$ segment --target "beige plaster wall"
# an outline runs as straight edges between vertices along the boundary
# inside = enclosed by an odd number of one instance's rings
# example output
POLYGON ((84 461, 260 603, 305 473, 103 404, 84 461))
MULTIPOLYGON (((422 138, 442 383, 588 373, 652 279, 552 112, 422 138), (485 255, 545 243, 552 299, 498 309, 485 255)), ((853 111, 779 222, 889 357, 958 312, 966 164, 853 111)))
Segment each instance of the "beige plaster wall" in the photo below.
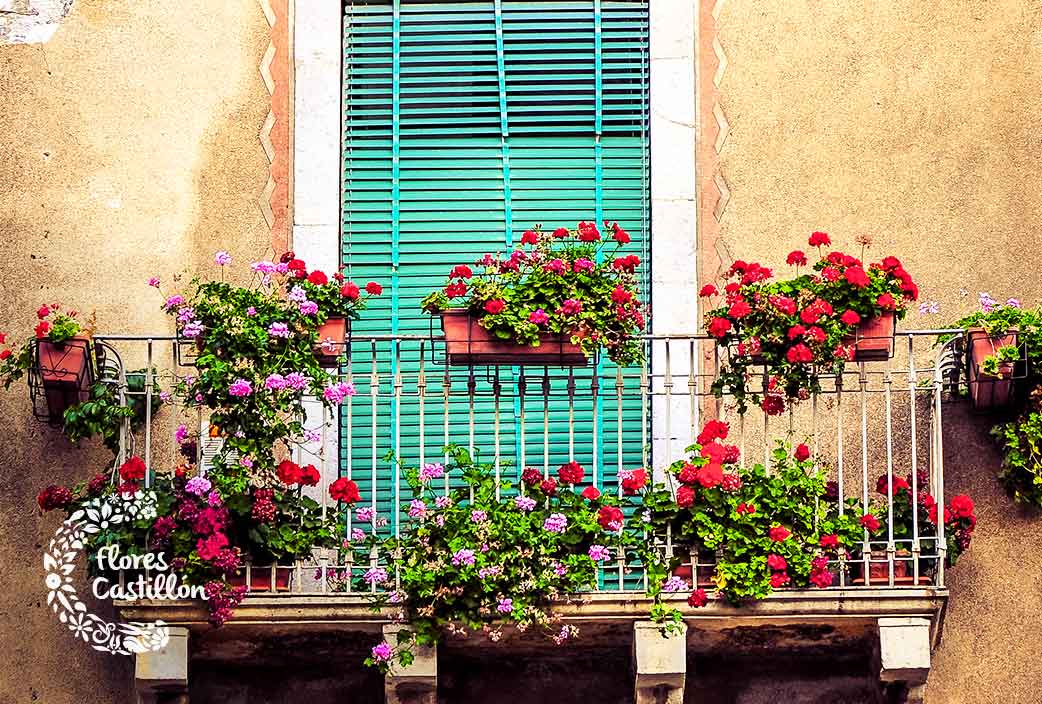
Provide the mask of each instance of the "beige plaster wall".
MULTIPOLYGON (((170 332, 155 295, 144 283, 152 273, 164 276, 209 262, 216 249, 227 249, 241 261, 266 251, 270 235, 256 203, 267 176, 267 162, 257 137, 270 103, 257 68, 268 42, 268 26, 257 0, 158 2, 154 0, 77 0, 57 31, 46 44, 0 45, 0 234, 4 249, 0 264, 0 330, 19 337, 30 334, 40 303, 57 299, 83 311, 97 311, 99 331, 122 333, 170 332)), ((100 470, 107 458, 103 449, 73 451, 60 434, 37 423, 29 414, 27 393, 21 384, 0 397, 0 416, 6 429, 0 447, 0 557, 4 576, 0 599, 0 701, 57 703, 129 701, 132 660, 94 652, 73 640, 46 607, 41 560, 42 546, 56 528, 58 515, 41 516, 34 510, 36 492, 48 483, 73 483, 100 470)))
MULTIPOLYGON (((841 0, 726 0, 716 24, 728 62, 720 87, 720 102, 731 128, 719 158, 731 196, 720 222, 722 250, 733 258, 754 259, 783 268, 785 253, 804 246, 811 230, 827 230, 838 245, 854 250, 855 235, 870 234, 875 254, 897 253, 920 283, 924 299, 940 302, 941 316, 909 315, 904 327, 933 327, 975 309, 978 291, 1037 302, 1042 294, 1039 226, 1042 222, 1042 126, 1037 97, 1042 80, 1042 6, 1021 0, 978 1, 890 0, 876 4, 841 0)), ((1039 516, 1016 511, 993 479, 999 460, 986 435, 988 421, 956 407, 947 411, 947 491, 968 492, 978 501, 979 531, 970 552, 950 575, 951 599, 945 630, 927 690, 928 703, 1037 703, 1042 680, 1036 657, 1042 634, 1042 542, 1039 516)))

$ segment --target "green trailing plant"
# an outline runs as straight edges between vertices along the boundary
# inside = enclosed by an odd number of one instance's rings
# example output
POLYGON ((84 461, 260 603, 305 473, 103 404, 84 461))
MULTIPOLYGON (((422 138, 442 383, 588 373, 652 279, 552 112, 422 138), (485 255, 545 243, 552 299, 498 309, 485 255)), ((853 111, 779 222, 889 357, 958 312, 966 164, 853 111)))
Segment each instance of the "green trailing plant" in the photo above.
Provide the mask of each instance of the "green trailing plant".
POLYGON ((443 290, 431 293, 420 303, 424 311, 435 314, 454 307, 468 310, 481 325, 498 338, 529 346, 540 346, 540 336, 548 333, 568 335, 590 357, 603 348, 613 362, 623 365, 641 361, 643 353, 638 335, 644 327, 645 305, 639 301, 636 272, 641 260, 634 254, 623 255, 620 250, 631 241, 630 235, 617 223, 605 222, 606 236, 591 222, 580 222, 574 231, 564 227, 546 232, 538 225, 522 234, 521 246, 505 257, 488 254, 476 263, 477 272, 467 265, 454 266, 443 290))
MULTIPOLYGON (((551 603, 597 586, 600 565, 614 563, 637 543, 635 535, 626 531, 619 497, 603 494, 590 485, 580 490, 586 471, 574 461, 561 467, 553 479, 532 468, 524 470, 520 486, 496 477, 494 465, 477 462, 464 448, 453 446, 445 449, 452 461, 448 468, 436 463, 402 470, 414 498, 401 508, 409 517, 396 536, 381 542, 381 552, 388 556, 400 555, 395 576, 382 564, 369 567, 362 579, 366 586, 380 589, 371 597, 376 608, 392 605, 401 609, 408 626, 400 632, 396 643, 380 642, 366 662, 385 670, 394 662, 409 664, 415 647, 434 645, 447 633, 480 631, 497 641, 508 623, 519 630, 537 629, 559 644, 575 636, 576 627, 562 624, 553 614, 551 603), (446 494, 443 490, 445 473, 458 488, 446 494)), ((367 507, 359 510, 363 524, 377 519, 367 507)), ((368 560, 368 543, 359 549, 360 559, 368 560)))
POLYGON ((1030 394, 1027 404, 1016 418, 1008 422, 998 424, 992 428, 991 433, 998 443, 1003 456, 999 479, 1008 493, 1018 503, 1042 509, 1042 387, 1036 387, 1030 394))
POLYGON ((771 415, 781 414, 787 406, 820 391, 820 374, 840 374, 846 363, 854 358, 854 334, 860 323, 888 312, 902 319, 909 303, 918 297, 918 288, 897 258, 890 256, 868 266, 859 258, 837 251, 825 252, 823 248, 832 243, 826 233, 812 233, 808 243, 819 250, 819 259, 811 266, 805 253, 798 250, 788 254, 787 263, 795 268, 795 278, 774 280, 774 271, 755 262, 735 261, 727 272, 730 280, 721 292, 712 283, 703 287, 699 295, 708 299, 723 296, 722 304, 705 314, 704 329, 722 345, 731 348, 731 354, 712 387, 716 396, 733 395, 742 413, 750 400, 771 415), (767 383, 758 389, 750 384, 757 376, 751 368, 765 364, 767 383))
MULTIPOLYGON (((91 387, 89 399, 65 410, 63 418, 63 431, 73 443, 99 435, 104 445, 115 454, 120 450, 120 437, 124 421, 129 420, 131 432, 136 432, 142 428, 147 418, 145 394, 146 374, 143 370, 126 373, 127 386, 122 403, 116 385, 108 382, 98 382, 91 387)), ((153 388, 148 402, 152 407, 152 418, 156 415, 162 404, 161 390, 155 380, 157 370, 153 370, 153 388)))

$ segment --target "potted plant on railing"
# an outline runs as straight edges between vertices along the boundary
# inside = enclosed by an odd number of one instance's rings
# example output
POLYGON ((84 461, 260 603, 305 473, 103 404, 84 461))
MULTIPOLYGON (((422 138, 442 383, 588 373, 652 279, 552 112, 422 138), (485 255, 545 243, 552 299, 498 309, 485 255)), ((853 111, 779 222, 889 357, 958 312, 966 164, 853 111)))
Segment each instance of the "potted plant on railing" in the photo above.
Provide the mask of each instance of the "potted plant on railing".
MULTIPOLYGON (((1036 309, 1024 309, 1018 299, 1010 298, 1004 303, 994 300, 988 293, 981 293, 979 298, 981 309, 955 322, 952 327, 965 329, 966 367, 969 393, 975 407, 979 409, 1007 409, 1014 399, 1015 381, 1024 379, 1042 364, 1042 312, 1036 309)), ((938 339, 942 344, 951 339, 952 335, 943 335, 938 339)))
MULTIPOLYGON (((387 560, 369 567, 363 578, 376 609, 392 604, 401 610, 406 621, 395 643, 383 642, 374 647, 367 663, 387 671, 395 660, 406 666, 412 660, 414 647, 435 645, 446 633, 481 631, 493 642, 499 639, 508 625, 520 631, 539 630, 559 645, 571 640, 578 630, 555 619, 551 602, 596 587, 601 567, 624 560, 623 554, 637 542, 637 536, 624 531, 624 516, 618 497, 600 493, 593 485, 581 489, 586 471, 574 461, 566 464, 551 478, 532 468, 523 471, 521 486, 496 478, 494 466, 476 462, 464 448, 448 447, 452 463, 447 469, 438 463, 403 470, 413 497, 402 509, 410 516, 396 537, 387 539, 380 550, 387 560), (446 472, 463 481, 459 488, 447 494, 440 490, 446 472)), ((375 520, 370 511, 365 519, 375 520)))
POLYGON ((98 369, 92 338, 94 321, 93 316, 85 324, 80 322, 77 311, 64 311, 58 303, 42 305, 37 312, 38 321, 33 337, 16 352, 7 348, 0 352, 0 376, 4 377, 5 389, 28 372, 34 413, 39 418, 60 426, 65 410, 87 400, 98 369), (42 394, 42 407, 37 401, 42 394))
MULTIPOLYGON (((858 514, 838 512, 838 506, 825 500, 827 477, 815 465, 805 444, 794 449, 780 442, 772 454, 773 464, 770 471, 760 463, 751 467, 741 466, 738 448, 725 443, 729 429, 726 423, 714 420, 706 424, 686 459, 673 463, 667 470, 678 487, 674 491, 660 486, 646 491, 643 498, 645 513, 643 518, 659 536, 668 529, 677 543, 708 548, 716 553, 712 579, 718 596, 735 605, 764 598, 780 587, 832 586, 838 559, 861 544, 863 531, 858 514)), ((678 613, 662 600, 663 594, 690 592, 688 604, 697 607, 707 604, 706 590, 674 572, 682 559, 650 553, 644 557, 648 564, 649 592, 656 600, 655 618, 667 624, 674 622, 678 613)))
MULTIPOLYGON (((362 288, 338 271, 330 276, 318 269, 307 271, 305 262, 295 257, 294 252, 286 252, 278 264, 274 264, 268 275, 281 273, 285 267, 285 287, 288 299, 299 305, 301 312, 310 315, 316 315, 318 321, 317 340, 314 349, 316 356, 323 367, 335 367, 346 350, 351 321, 359 319, 359 314, 366 306, 368 298, 382 294, 382 286, 375 282, 369 282, 362 288)), ((269 269, 261 265, 263 270, 269 269)))
MULTIPOLYGON (((803 251, 794 251, 786 258, 797 274, 793 279, 775 280, 773 271, 756 263, 734 261, 727 274, 731 280, 724 288, 724 304, 704 315, 705 331, 732 352, 712 388, 719 397, 726 393, 734 396, 741 412, 745 411, 749 397, 769 414, 782 413, 787 403, 794 403, 820 391, 820 374, 841 374, 847 362, 886 359, 893 353, 894 321, 904 316, 908 303, 918 297, 917 287, 896 257, 887 257, 866 267, 861 259, 835 251, 824 253, 823 248, 831 244, 827 234, 815 232, 808 242, 819 249, 820 259, 804 274, 798 272, 810 262, 803 251), (751 366, 765 365, 768 383, 758 391, 750 392, 751 366)), ((711 283, 701 289, 700 296, 710 298, 721 294, 711 283)))
MULTIPOLYGON (((288 291, 280 277, 289 276, 290 266, 259 261, 250 267, 261 274, 258 286, 237 286, 222 280, 193 279, 184 293, 168 296, 162 308, 174 318, 179 336, 198 341, 199 353, 195 361, 197 375, 182 379, 175 388, 187 406, 204 406, 210 409, 210 421, 223 435, 225 449, 250 462, 257 471, 272 475, 282 453, 295 441, 306 436, 304 398, 310 394, 332 408, 354 393, 354 387, 323 368, 314 351, 321 314, 315 302, 295 300, 292 285, 288 291)), ((218 254, 217 262, 225 267, 231 262, 218 254)))
POLYGON ((523 234, 520 246, 504 257, 487 255, 477 262, 477 273, 468 264, 454 267, 443 290, 433 292, 422 301, 423 311, 441 316, 449 364, 542 364, 583 365, 602 348, 612 361, 623 366, 642 359, 641 343, 637 336, 644 326, 645 306, 639 300, 636 273, 640 260, 636 254, 622 255, 620 249, 630 242, 630 235, 616 223, 606 223, 606 237, 594 223, 580 222, 574 231, 563 227, 545 232, 539 225, 523 234))

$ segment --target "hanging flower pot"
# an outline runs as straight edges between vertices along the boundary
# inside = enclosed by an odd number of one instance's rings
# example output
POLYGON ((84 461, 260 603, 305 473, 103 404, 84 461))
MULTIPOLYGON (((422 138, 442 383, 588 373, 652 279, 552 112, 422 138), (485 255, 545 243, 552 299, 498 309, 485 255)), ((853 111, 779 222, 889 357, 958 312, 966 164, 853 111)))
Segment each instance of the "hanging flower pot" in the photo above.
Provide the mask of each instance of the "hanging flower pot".
MULTIPOLYGON (((249 570, 249 578, 248 585, 251 592, 272 592, 272 574, 273 570, 271 564, 263 566, 252 566, 249 570)), ((293 566, 274 566, 275 586, 274 592, 288 592, 293 571, 293 566)), ((232 586, 247 586, 247 571, 245 567, 227 576, 227 582, 232 586)))
POLYGON ((895 313, 891 312, 886 312, 863 320, 858 326, 854 335, 846 340, 847 344, 854 347, 854 361, 885 361, 893 357, 895 346, 895 330, 896 326, 895 313))
POLYGON ((1013 382, 1016 362, 1021 356, 1018 344, 1018 330, 1014 328, 1008 329, 1002 334, 990 334, 982 327, 967 330, 968 362, 968 381, 970 394, 974 407, 980 409, 1001 408, 1009 405, 1013 394, 1013 382))
POLYGON ((441 319, 446 345, 448 364, 465 366, 480 365, 540 365, 585 366, 589 361, 578 344, 572 343, 567 335, 546 333, 540 336, 540 346, 523 345, 496 337, 485 328, 466 310, 442 310, 441 319))
POLYGON ((340 356, 345 352, 350 328, 349 320, 343 316, 331 316, 317 328, 318 340, 314 348, 316 357, 322 367, 338 367, 340 356))
POLYGON ((85 401, 90 397, 90 388, 93 382, 92 343, 91 338, 77 336, 61 342, 52 342, 46 339, 37 340, 36 373, 41 385, 47 409, 46 414, 51 423, 60 423, 67 408, 85 401))

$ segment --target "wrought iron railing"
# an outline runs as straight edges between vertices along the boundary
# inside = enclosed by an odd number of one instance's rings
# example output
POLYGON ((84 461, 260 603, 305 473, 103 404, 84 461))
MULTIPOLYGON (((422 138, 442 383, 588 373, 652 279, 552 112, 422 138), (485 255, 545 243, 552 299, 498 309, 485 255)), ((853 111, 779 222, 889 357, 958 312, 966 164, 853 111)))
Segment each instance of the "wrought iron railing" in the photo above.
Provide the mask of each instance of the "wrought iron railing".
MULTIPOLYGON (((427 336, 356 336, 350 340, 340 376, 354 384, 356 394, 345 400, 336 417, 315 401, 308 417, 314 438, 295 448, 297 462, 319 465, 323 479, 312 495, 330 511, 327 486, 341 475, 354 479, 362 488, 363 504, 386 518, 386 525, 366 524, 368 530, 400 531, 406 486, 397 464, 385 458, 389 450, 411 465, 438 460, 450 443, 481 451, 500 477, 516 478, 522 467, 537 466, 547 477, 564 461, 579 460, 600 490, 621 492, 620 472, 642 466, 653 468, 656 480, 665 480, 664 467, 682 456, 707 418, 718 417, 731 423, 730 441, 738 445, 744 461, 768 463, 776 439, 806 442, 836 485, 837 510, 848 511, 849 497, 867 514, 877 480, 891 488, 896 477, 909 480, 913 506, 926 488, 944 506, 944 401, 958 390, 963 368, 961 330, 918 330, 898 333, 895 356, 887 362, 849 363, 842 376, 822 375, 820 392, 773 417, 753 405, 745 415, 736 414, 734 398, 715 398, 710 387, 727 352, 701 336, 646 336, 646 364, 630 369, 599 362, 583 367, 452 367, 445 365, 441 340, 427 336), (944 345, 936 343, 942 333, 954 336, 944 345)), ((915 510, 909 536, 896 534, 892 503, 879 538, 867 536, 854 566, 840 558, 833 588, 944 588, 946 546, 943 523, 923 527, 915 510)), ((171 376, 192 376, 191 358, 173 337, 102 336, 95 339, 106 352, 100 376, 126 396, 153 392, 171 376), (144 388, 129 390, 125 373, 139 367, 144 371, 144 388)), ((286 568, 264 567, 271 594, 358 593, 361 574, 380 559, 374 554, 362 560, 348 550, 343 560, 317 550, 314 561, 286 568)), ((147 422, 136 436, 125 428, 119 461, 135 451, 152 467, 156 447, 170 448, 174 426, 188 415, 204 430, 207 421, 200 409, 165 409, 153 423, 151 404, 145 404, 147 422)), ((604 567, 599 590, 638 591, 646 588, 642 569, 621 559, 604 567)), ((693 548, 687 556, 693 581, 703 581, 712 571, 713 555, 693 548)), ((198 455, 203 467, 214 448, 203 442, 198 455)), ((671 535, 655 538, 671 553, 676 547, 671 535)), ((345 537, 356 527, 349 516, 343 528, 345 537)))

